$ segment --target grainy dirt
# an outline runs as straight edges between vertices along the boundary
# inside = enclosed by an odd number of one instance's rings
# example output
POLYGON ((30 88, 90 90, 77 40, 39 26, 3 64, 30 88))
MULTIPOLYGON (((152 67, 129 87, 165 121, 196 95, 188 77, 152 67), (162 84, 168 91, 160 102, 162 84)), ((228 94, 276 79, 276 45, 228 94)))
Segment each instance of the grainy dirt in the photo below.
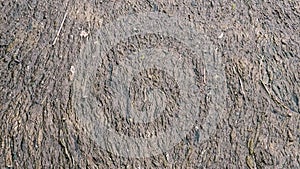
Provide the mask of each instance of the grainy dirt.
MULTIPOLYGON (((128 0, 124 1, 84 0, 47 1, 43 0, 22 1, 0 0, 0 125, 0 168, 248 168, 300 168, 300 43, 300 2, 296 0, 284 0, 280 1, 270 0, 263 1, 255 0, 227 1, 182 1, 128 0), (198 142, 194 139, 197 135, 197 130, 192 130, 182 142, 163 154, 147 158, 139 158, 131 159, 117 156, 103 150, 91 139, 84 134, 84 130, 77 120, 72 103, 72 67, 85 43, 94 36, 101 26, 112 21, 121 16, 137 12, 148 12, 156 11, 171 15, 178 15, 194 23, 199 30, 209 37, 211 42, 218 47, 224 65, 227 85, 226 113, 222 113, 218 119, 216 132, 205 142, 198 142), (62 21, 63 25, 58 34, 62 21)), ((136 129, 132 128, 128 131, 134 133, 136 129)), ((121 130, 116 123, 116 130, 121 130)), ((164 125, 156 125, 161 129, 164 125)))

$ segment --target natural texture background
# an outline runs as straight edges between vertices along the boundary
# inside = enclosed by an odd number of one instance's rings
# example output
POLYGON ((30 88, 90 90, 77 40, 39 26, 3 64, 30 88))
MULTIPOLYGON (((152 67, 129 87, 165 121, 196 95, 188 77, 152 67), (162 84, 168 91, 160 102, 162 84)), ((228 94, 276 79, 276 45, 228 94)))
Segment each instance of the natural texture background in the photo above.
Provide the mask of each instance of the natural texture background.
POLYGON ((0 0, 0 7, 0 168, 248 168, 300 168, 300 20, 300 2, 296 0, 286 0, 278 1, 272 0, 208 1, 204 0, 176 1, 134 0, 116 1, 94 0, 55 0, 51 1, 39 0, 0 0), (216 131, 207 142, 195 142, 193 138, 198 131, 193 131, 180 143, 166 153, 149 158, 133 159, 119 157, 102 150, 80 131, 83 130, 77 122, 71 102, 72 90, 72 66, 87 40, 92 37, 101 26, 123 15, 148 11, 157 11, 172 15, 179 15, 194 23, 200 31, 206 34, 222 54, 225 70, 228 93, 226 101, 227 105, 226 113, 220 115, 216 131), (64 24, 58 36, 57 33, 63 20, 64 24))

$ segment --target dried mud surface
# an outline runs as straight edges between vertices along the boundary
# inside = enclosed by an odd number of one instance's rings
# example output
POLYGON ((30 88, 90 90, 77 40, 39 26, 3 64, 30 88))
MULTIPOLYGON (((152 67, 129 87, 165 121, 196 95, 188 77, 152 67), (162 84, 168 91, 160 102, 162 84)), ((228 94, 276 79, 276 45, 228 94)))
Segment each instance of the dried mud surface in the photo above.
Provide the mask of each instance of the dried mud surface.
MULTIPOLYGON (((123 1, 85 0, 46 1, 42 0, 25 1, 1 0, 0 5, 0 162, 0 168, 248 168, 300 168, 300 19, 300 2, 296 0, 287 0, 277 1, 273 0, 209 1, 182 1, 128 0, 123 1), (218 118, 216 131, 204 142, 194 141, 198 131, 192 130, 184 140, 163 154, 147 158, 129 158, 119 157, 103 150, 83 133, 83 129, 76 118, 72 102, 72 85, 73 67, 85 43, 96 34, 101 26, 121 16, 137 12, 148 12, 156 11, 171 15, 178 15, 194 23, 199 30, 208 36, 221 53, 222 62, 225 68, 227 94, 226 99, 226 113, 222 113, 218 118), (58 36, 56 36, 63 20, 63 26, 58 36)), ((165 125, 152 125, 150 130, 162 130, 165 125)), ((176 98, 176 85, 167 97, 176 98)), ((122 126, 115 125, 115 130, 122 130, 122 126)), ((136 81, 136 87, 146 82, 136 81)), ((135 133, 137 128, 130 128, 130 132, 135 133)), ((98 95, 102 97, 100 87, 98 95)), ((207 99, 203 99, 205 107, 207 99)))

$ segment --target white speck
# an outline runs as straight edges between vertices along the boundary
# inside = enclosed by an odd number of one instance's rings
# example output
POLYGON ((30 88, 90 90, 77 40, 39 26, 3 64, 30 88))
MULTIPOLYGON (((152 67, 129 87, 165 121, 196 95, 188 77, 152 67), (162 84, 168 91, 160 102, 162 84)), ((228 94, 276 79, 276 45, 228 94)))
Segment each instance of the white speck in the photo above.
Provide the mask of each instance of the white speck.
POLYGON ((74 79, 74 75, 76 71, 74 66, 71 66, 70 71, 71 72, 70 76, 70 80, 73 80, 74 79))
POLYGON ((223 38, 224 34, 222 32, 218 37, 219 39, 223 38))
POLYGON ((169 155, 167 152, 165 156, 168 162, 169 160, 170 162, 169 155))
POLYGON ((70 69, 71 73, 73 73, 74 75, 75 71, 75 67, 73 66, 72 65, 70 69))
POLYGON ((103 23, 103 19, 99 19, 99 26, 102 26, 103 23))
POLYGON ((83 30, 82 32, 81 30, 80 37, 84 37, 84 38, 88 36, 88 33, 87 32, 83 30))

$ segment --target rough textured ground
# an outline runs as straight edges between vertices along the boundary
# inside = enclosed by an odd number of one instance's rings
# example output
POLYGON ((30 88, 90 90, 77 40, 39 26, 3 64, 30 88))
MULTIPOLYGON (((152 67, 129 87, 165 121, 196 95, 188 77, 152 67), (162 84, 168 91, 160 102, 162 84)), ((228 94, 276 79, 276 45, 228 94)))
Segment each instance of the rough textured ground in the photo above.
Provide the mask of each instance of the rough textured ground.
POLYGON ((296 0, 287 0, 277 1, 273 0, 209 1, 200 0, 190 1, 173 1, 137 0, 115 1, 93 0, 62 0, 58 1, 32 0, 0 0, 0 142, 0 168, 140 168, 278 168, 300 168, 300 39, 300 2, 296 0), (195 142, 193 138, 197 132, 192 130, 184 140, 166 153, 148 158, 130 159, 116 156, 99 148, 92 140, 85 136, 76 120, 71 102, 72 88, 72 66, 84 45, 102 25, 110 22, 119 16, 137 12, 147 11, 157 11, 172 15, 177 14, 196 24, 201 32, 205 33, 219 50, 224 64, 228 91, 226 100, 227 108, 226 113, 220 115, 217 125, 217 131, 205 142, 195 142), (65 21, 57 40, 53 46, 57 32, 66 13, 65 21), (83 30, 89 34, 85 37, 81 34, 83 30))

